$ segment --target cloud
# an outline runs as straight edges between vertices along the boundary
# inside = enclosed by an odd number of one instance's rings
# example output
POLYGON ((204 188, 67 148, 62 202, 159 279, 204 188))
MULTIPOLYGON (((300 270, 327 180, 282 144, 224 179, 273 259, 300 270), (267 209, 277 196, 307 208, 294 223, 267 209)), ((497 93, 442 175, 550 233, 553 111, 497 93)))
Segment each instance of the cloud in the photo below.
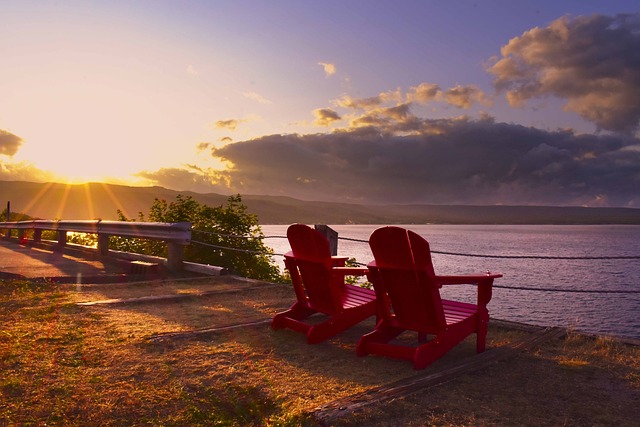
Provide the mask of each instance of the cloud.
POLYGON ((417 86, 411 87, 405 94, 400 88, 392 91, 383 92, 376 96, 365 98, 356 98, 346 95, 332 102, 337 106, 354 110, 370 111, 381 107, 386 104, 393 103, 397 105, 405 103, 410 103, 427 104, 433 102, 443 102, 461 109, 467 109, 472 107, 476 103, 480 103, 486 105, 490 105, 490 100, 481 89, 474 85, 458 85, 454 87, 443 91, 439 85, 430 83, 422 83, 417 86))
POLYGON ((7 131, 0 129, 0 154, 5 155, 10 157, 16 154, 23 142, 23 139, 7 131))
POLYGON ((441 93, 442 98, 448 103, 462 109, 468 109, 475 103, 481 103, 488 106, 490 102, 482 90, 472 85, 466 86, 459 85, 449 89, 443 93, 441 93))
POLYGON ((383 102, 379 96, 358 99, 353 97, 346 95, 334 101, 335 104, 340 107, 352 109, 360 109, 364 110, 380 106, 383 102))
POLYGON ((433 101, 437 100, 442 92, 438 84, 425 83, 421 83, 419 86, 411 87, 407 95, 407 99, 413 102, 417 102, 421 104, 426 104, 433 101))
POLYGON ((326 77, 330 77, 334 75, 337 71, 335 64, 322 62, 317 63, 323 67, 326 77))
POLYGON ((0 181, 24 181, 41 182, 56 181, 58 177, 51 173, 37 168, 33 164, 26 162, 2 162, 0 159, 0 181))
POLYGON ((201 152, 210 148, 212 144, 208 142, 201 142, 196 145, 196 148, 197 152, 201 152))
POLYGON ((357 110, 369 110, 380 106, 389 102, 402 102, 403 98, 403 95, 400 89, 383 92, 376 96, 365 98, 353 98, 350 96, 346 95, 334 101, 334 104, 340 107, 357 110))
POLYGON ((494 85, 498 90, 506 92, 506 97, 512 106, 520 106, 530 99, 552 95, 566 100, 565 110, 575 112, 601 129, 618 132, 631 133, 639 128, 640 120, 640 50, 640 14, 621 14, 613 17, 598 15, 560 18, 544 28, 534 28, 511 40, 501 50, 501 58, 488 67, 488 71, 494 75, 494 85))
POLYGON ((229 119, 227 120, 219 120, 215 122, 214 127, 217 129, 227 129, 233 131, 237 128, 237 126, 244 120, 234 119, 229 119))
POLYGON ((330 126, 333 122, 341 120, 341 116, 333 110, 326 108, 318 109, 312 111, 315 117, 314 124, 320 126, 330 126))
POLYGON ((421 120, 410 111, 411 103, 405 103, 390 107, 384 107, 372 109, 357 117, 351 120, 350 125, 352 128, 375 127, 376 131, 385 134, 415 132, 420 130, 421 126, 421 120))
POLYGON ((605 135, 577 135, 570 131, 552 132, 505 123, 495 123, 493 119, 472 120, 468 118, 430 120, 417 118, 400 108, 387 114, 410 120, 417 131, 412 134, 390 133, 381 130, 376 124, 337 131, 329 134, 291 135, 271 135, 252 140, 233 143, 212 150, 213 156, 234 165, 216 176, 216 185, 228 185, 226 192, 239 192, 245 194, 285 194, 308 200, 335 200, 377 203, 503 204, 546 205, 600 205, 640 207, 640 196, 637 190, 640 184, 640 140, 628 137, 605 135))
POLYGON ((247 98, 256 101, 261 104, 266 105, 272 104, 272 102, 261 95, 257 93, 253 92, 246 92, 242 94, 245 98, 247 98))
POLYGON ((189 64, 186 70, 189 75, 194 75, 194 76, 199 74, 199 71, 191 64, 189 64))
POLYGON ((217 171, 201 168, 194 165, 185 165, 185 168, 162 168, 156 171, 145 171, 139 172, 136 176, 147 180, 154 185, 170 188, 179 191, 192 191, 204 193, 215 192, 225 193, 228 189, 228 184, 225 177, 217 171))

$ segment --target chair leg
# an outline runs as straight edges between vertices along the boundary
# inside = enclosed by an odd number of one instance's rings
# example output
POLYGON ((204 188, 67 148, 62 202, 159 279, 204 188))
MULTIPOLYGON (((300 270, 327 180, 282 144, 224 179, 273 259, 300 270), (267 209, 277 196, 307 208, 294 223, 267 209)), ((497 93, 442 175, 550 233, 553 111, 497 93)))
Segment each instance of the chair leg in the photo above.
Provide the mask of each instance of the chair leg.
POLYGON ((370 308, 366 306, 362 306, 357 308, 349 310, 338 316, 331 317, 324 322, 318 324, 311 327, 307 335, 307 342, 310 344, 315 344, 326 340, 354 326, 372 315, 370 308))
POLYGON ((483 322, 479 325, 477 333, 476 350, 477 353, 481 353, 485 351, 486 347, 486 339, 488 332, 488 324, 483 322))
POLYGON ((455 346, 456 344, 452 342, 449 343, 443 342, 437 337, 435 339, 422 345, 415 350, 413 361, 414 369, 419 370, 425 368, 440 358, 455 346))
POLYGON ((481 353, 485 351, 486 345, 486 339, 488 332, 489 314, 485 307, 485 310, 479 309, 478 316, 477 336, 476 349, 477 353, 481 353))
POLYGON ((302 321, 317 312, 297 302, 291 306, 290 309, 275 315, 271 323, 271 327, 275 330, 279 329, 288 328, 295 330, 299 332, 307 333, 310 326, 302 322, 302 321))
POLYGON ((370 353, 369 345, 383 344, 388 342, 404 331, 404 329, 386 325, 384 321, 379 322, 374 331, 364 335, 360 339, 357 345, 357 356, 364 356, 370 353))

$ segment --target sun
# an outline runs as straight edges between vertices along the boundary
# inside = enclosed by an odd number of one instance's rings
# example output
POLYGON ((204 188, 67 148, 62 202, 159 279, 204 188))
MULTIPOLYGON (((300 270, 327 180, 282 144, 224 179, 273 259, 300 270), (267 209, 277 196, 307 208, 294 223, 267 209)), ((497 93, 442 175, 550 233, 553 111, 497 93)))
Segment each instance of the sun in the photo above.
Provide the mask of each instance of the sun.
POLYGON ((75 184, 87 182, 98 182, 116 179, 126 180, 133 179, 135 175, 141 168, 141 162, 134 157, 140 154, 134 149, 129 150, 101 148, 80 144, 67 143, 59 145, 59 149, 49 150, 37 150, 33 152, 26 149, 21 154, 24 159, 39 169, 48 171, 56 177, 57 182, 75 184))

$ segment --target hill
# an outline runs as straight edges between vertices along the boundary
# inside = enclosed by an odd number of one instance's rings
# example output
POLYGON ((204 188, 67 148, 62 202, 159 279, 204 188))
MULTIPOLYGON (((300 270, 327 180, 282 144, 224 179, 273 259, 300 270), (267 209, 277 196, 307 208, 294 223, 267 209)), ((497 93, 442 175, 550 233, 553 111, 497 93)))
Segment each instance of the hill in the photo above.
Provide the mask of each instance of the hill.
MULTIPOLYGON (((640 224, 640 209, 622 208, 553 207, 545 206, 482 206, 413 204, 409 205, 368 205, 304 201, 287 197, 272 196, 241 195, 250 212, 258 215, 261 224, 287 224, 298 222, 313 224, 414 224, 437 223, 460 224, 640 224)), ((0 206, 5 207, 7 201, 11 201, 11 210, 44 219, 97 219, 112 220, 117 219, 117 209, 122 210, 128 218, 135 218, 139 212, 147 213, 155 198, 171 201, 179 194, 190 196, 201 203, 216 207, 226 202, 227 195, 208 193, 180 192, 160 187, 136 187, 97 183, 70 185, 55 183, 38 183, 19 181, 0 181, 0 206)))

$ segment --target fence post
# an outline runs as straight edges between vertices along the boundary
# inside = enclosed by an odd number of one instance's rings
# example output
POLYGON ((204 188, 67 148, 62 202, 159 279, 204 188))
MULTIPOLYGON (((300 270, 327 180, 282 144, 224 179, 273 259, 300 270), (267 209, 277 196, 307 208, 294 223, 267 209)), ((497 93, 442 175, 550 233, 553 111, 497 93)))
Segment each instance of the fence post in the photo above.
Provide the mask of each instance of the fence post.
POLYGON ((167 268, 172 271, 181 271, 183 268, 184 246, 178 243, 169 241, 167 247, 168 251, 167 256, 167 268))
POLYGON ((63 230, 59 230, 57 231, 58 237, 58 246, 62 248, 66 245, 66 243, 67 231, 63 230))
MULTIPOLYGON (((10 201, 7 201, 6 216, 6 222, 10 222, 10 201)), ((7 228, 5 234, 7 238, 10 238, 11 236, 11 229, 9 228, 7 228)))
POLYGON ((329 227, 329 226, 321 224, 317 224, 313 227, 326 237, 329 242, 330 251, 332 256, 337 256, 338 242, 338 233, 334 230, 329 227))
POLYGON ((98 250, 99 254, 103 256, 107 256, 109 252, 109 237, 111 237, 107 234, 102 233, 98 233, 98 250))

